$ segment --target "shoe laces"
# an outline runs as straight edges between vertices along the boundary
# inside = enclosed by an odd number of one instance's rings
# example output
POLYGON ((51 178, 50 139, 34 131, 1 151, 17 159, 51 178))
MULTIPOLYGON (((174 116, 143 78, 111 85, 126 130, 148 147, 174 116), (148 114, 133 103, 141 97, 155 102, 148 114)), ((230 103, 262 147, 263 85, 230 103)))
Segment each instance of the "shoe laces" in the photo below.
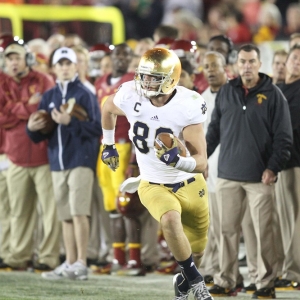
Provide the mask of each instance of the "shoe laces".
POLYGON ((197 300, 202 300, 209 299, 207 300, 213 299, 210 294, 203 280, 199 282, 193 285, 192 285, 191 289, 193 293, 197 300))
POLYGON ((176 297, 172 299, 174 300, 188 300, 188 294, 184 294, 182 292, 180 296, 174 296, 176 297))

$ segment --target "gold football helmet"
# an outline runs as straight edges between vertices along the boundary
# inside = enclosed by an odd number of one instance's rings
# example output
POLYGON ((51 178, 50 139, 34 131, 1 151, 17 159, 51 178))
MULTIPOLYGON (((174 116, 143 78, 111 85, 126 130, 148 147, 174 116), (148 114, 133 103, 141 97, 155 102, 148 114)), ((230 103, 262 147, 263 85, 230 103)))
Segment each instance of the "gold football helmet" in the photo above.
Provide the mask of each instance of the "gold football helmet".
POLYGON ((179 59, 177 55, 172 51, 168 50, 164 48, 155 48, 145 52, 141 58, 140 62, 136 71, 135 78, 136 88, 138 93, 146 97, 157 96, 161 94, 170 94, 175 88, 178 83, 180 77, 181 71, 181 64, 179 59), (153 84, 156 87, 153 91, 153 84), (150 82, 149 77, 152 77, 151 81, 150 82))

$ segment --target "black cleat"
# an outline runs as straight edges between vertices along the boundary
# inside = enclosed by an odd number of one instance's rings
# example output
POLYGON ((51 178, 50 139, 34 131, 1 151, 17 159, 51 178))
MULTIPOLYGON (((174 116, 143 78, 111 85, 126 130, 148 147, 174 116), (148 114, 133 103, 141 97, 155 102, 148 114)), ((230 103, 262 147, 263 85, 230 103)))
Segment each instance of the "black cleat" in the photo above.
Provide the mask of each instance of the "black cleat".
POLYGON ((33 267, 33 269, 35 273, 39 273, 51 271, 54 269, 49 266, 49 265, 41 263, 35 263, 33 267))
POLYGON ((297 282, 285 279, 277 279, 275 282, 275 290, 278 291, 287 291, 296 290, 300 290, 300 284, 297 282))
POLYGON ((262 288, 255 291, 252 296, 252 299, 276 299, 275 290, 274 288, 262 288))
POLYGON ((213 276, 209 275, 205 275, 204 277, 204 281, 206 285, 206 286, 211 287, 209 286, 213 286, 214 282, 213 280, 213 276))
POLYGON ((235 289, 224 288, 218 285, 214 285, 213 287, 209 289, 210 294, 213 296, 218 297, 222 297, 237 296, 237 293, 235 289))
POLYGON ((251 284, 243 288, 242 291, 243 293, 252 294, 257 290, 256 285, 257 284, 252 283, 251 284))
POLYGON ((235 288, 235 289, 237 293, 242 291, 244 289, 244 285, 242 281, 241 283, 237 283, 236 287, 235 288))

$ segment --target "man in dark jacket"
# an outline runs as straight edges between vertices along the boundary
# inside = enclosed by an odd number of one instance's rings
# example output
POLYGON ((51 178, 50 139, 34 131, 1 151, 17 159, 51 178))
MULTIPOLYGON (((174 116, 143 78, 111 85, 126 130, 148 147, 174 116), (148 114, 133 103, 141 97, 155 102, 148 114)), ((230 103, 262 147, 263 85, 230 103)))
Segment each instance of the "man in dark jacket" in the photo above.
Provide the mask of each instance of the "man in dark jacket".
POLYGON ((291 48, 286 61, 286 72, 285 83, 278 85, 287 99, 290 111, 293 133, 293 144, 290 158, 283 170, 279 175, 275 190, 276 194, 276 199, 283 243, 284 255, 285 253, 282 275, 282 279, 278 280, 275 286, 276 290, 296 290, 300 289, 300 258, 299 254, 300 240, 299 236, 300 216, 300 187, 299 183, 300 173, 300 103, 299 99, 300 95, 300 46, 298 44, 291 48))
POLYGON ((53 57, 53 66, 58 79, 56 87, 45 93, 39 106, 39 110, 44 110, 50 114, 56 125, 52 132, 45 134, 44 122, 41 118, 37 118, 35 114, 31 115, 28 124, 27 132, 34 142, 39 142, 48 138, 48 152, 53 181, 54 191, 58 208, 58 215, 62 223, 64 243, 66 250, 66 261, 52 272, 42 272, 42 277, 46 279, 60 279, 64 276, 74 279, 82 280, 87 279, 86 254, 89 236, 89 219, 93 180, 99 148, 99 140, 102 132, 100 122, 100 112, 96 98, 90 91, 86 89, 77 77, 77 61, 75 52, 71 49, 65 47, 57 49, 53 57), (83 113, 81 118, 79 112, 83 113))
POLYGON ((260 63, 260 50, 255 46, 250 44, 242 46, 239 50, 237 62, 239 77, 222 86, 216 98, 216 102, 211 121, 207 132, 208 156, 212 154, 219 143, 221 144, 218 168, 218 180, 216 189, 217 199, 219 209, 221 234, 220 241, 220 272, 214 276, 214 285, 210 291, 213 296, 228 296, 236 294, 235 288, 238 269, 231 269, 238 257, 238 250, 240 227, 244 212, 244 201, 249 201, 250 211, 254 226, 257 242, 257 267, 256 290, 251 298, 258 299, 262 297, 269 299, 275 298, 274 281, 277 269, 274 240, 272 230, 272 222, 274 186, 278 174, 283 168, 290 156, 290 150, 292 143, 292 133, 290 116, 287 101, 277 87, 273 85, 271 80, 267 75, 259 73, 260 63))

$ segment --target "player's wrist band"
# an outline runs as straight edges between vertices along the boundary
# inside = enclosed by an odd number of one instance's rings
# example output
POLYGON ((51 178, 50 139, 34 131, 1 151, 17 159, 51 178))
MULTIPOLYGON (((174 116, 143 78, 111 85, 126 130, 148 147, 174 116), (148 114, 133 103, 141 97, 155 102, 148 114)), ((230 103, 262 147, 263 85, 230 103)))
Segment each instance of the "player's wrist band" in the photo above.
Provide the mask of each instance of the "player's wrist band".
POLYGON ((103 134, 102 144, 109 145, 115 144, 115 129, 109 130, 105 130, 107 129, 102 128, 103 134))
POLYGON ((175 168, 182 171, 189 172, 189 173, 193 172, 196 167, 196 160, 192 157, 183 157, 181 155, 178 161, 175 166, 175 168))

